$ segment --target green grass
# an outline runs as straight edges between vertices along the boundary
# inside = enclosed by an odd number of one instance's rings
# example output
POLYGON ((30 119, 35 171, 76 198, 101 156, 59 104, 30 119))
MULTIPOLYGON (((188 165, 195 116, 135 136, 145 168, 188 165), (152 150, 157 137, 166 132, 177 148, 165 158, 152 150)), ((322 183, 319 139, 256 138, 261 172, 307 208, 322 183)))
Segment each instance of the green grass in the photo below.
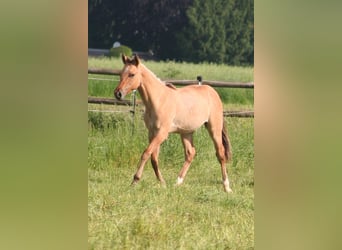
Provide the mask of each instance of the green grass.
POLYGON ((167 188, 161 187, 157 181, 150 163, 146 165, 142 180, 134 187, 129 186, 141 154, 147 144, 147 131, 140 116, 136 118, 134 135, 132 137, 131 118, 124 114, 107 114, 89 113, 88 157, 88 213, 89 249, 254 249, 254 195, 253 191, 254 181, 254 148, 253 119, 226 118, 227 124, 233 149, 233 162, 228 165, 228 172, 234 194, 225 194, 222 189, 220 168, 215 156, 213 145, 205 129, 201 129, 195 133, 194 138, 197 154, 183 185, 179 187, 174 186, 179 171, 183 162, 183 149, 178 134, 171 134, 168 140, 163 143, 160 154, 160 163, 161 171, 167 183, 167 188))
MULTIPOLYGON (((184 63, 176 63, 172 61, 164 62, 159 62, 147 61, 143 63, 162 79, 181 79, 188 80, 195 79, 200 74, 205 80, 225 81, 248 82, 253 82, 253 67, 239 67, 204 63, 200 64, 184 63)), ((216 88, 223 102, 227 104, 237 104, 250 106, 253 105, 254 99, 254 93, 253 89, 246 89, 216 88)), ((110 81, 90 80, 88 82, 88 95, 92 96, 113 97, 113 92, 119 81, 119 76, 109 76, 91 75, 92 78, 106 78, 110 81)), ((121 59, 117 58, 88 58, 88 68, 101 68, 122 69, 123 65, 121 59)))
MULTIPOLYGON (((253 67, 248 67, 230 66, 221 64, 205 63, 198 64, 188 63, 177 63, 173 61, 163 61, 159 62, 149 61, 143 61, 143 63, 159 77, 162 79, 196 79, 197 75, 201 75, 205 79, 209 80, 226 81, 231 81, 252 82, 254 78, 253 73, 253 67)), ((123 65, 121 58, 88 58, 88 68, 101 68, 122 69, 123 65)))

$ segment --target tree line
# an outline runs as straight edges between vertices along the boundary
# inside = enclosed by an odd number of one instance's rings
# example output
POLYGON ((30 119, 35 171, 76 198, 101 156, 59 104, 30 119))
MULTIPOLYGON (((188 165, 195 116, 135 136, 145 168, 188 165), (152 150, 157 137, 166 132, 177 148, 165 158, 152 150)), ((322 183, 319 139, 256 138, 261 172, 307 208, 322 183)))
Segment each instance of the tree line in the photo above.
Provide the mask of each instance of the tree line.
POLYGON ((115 40, 137 51, 153 51, 158 58, 193 62, 200 62, 204 61, 234 65, 253 65, 254 61, 254 0, 128 0, 88 0, 88 45, 92 48, 111 48, 115 40))

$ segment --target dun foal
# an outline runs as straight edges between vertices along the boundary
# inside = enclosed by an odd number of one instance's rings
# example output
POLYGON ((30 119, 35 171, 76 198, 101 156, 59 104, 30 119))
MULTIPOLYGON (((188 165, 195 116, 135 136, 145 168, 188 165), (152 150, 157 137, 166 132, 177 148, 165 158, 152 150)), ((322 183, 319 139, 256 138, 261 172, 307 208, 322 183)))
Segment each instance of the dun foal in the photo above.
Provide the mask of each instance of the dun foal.
POLYGON ((136 55, 131 59, 122 54, 122 59, 124 66, 120 78, 120 82, 114 93, 115 97, 120 100, 133 90, 138 90, 145 107, 144 121, 149 133, 149 144, 143 153, 140 160, 136 174, 134 176, 132 184, 136 184, 141 178, 146 161, 151 157, 151 162, 157 179, 163 184, 165 183, 158 166, 158 157, 160 149, 160 145, 167 139, 169 133, 179 133, 184 147, 185 161, 177 179, 177 185, 182 184, 192 161, 195 155, 195 149, 193 143, 193 132, 205 123, 205 125, 214 143, 217 158, 221 166, 222 177, 224 190, 227 192, 232 192, 229 183, 226 167, 226 162, 231 159, 231 148, 229 140, 224 124, 222 103, 216 91, 208 85, 192 85, 177 89, 173 85, 164 83, 158 78, 145 66, 140 61, 136 55))

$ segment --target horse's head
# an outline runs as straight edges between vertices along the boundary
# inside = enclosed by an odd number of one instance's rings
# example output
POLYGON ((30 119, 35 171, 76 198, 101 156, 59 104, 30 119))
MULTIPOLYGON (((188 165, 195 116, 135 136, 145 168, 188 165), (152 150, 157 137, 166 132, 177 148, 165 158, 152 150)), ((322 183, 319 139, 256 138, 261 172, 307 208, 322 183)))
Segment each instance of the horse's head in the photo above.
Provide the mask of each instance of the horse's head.
POLYGON ((140 86, 141 82, 141 78, 139 66, 140 62, 139 57, 136 55, 131 59, 126 56, 122 53, 122 60, 124 64, 124 66, 120 76, 120 82, 116 89, 114 91, 114 95, 117 99, 121 100, 122 99, 129 93, 133 90, 135 90, 140 86))

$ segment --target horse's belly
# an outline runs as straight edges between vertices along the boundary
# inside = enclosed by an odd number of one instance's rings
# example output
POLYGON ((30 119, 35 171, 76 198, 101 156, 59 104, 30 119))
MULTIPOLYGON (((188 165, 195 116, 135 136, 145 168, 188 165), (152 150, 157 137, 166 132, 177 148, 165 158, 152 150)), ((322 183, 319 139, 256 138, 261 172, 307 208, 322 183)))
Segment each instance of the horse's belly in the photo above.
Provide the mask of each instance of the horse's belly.
POLYGON ((171 125, 170 132, 183 133, 189 133, 193 132, 203 125, 203 124, 209 120, 202 118, 203 119, 196 118, 192 118, 191 120, 189 116, 189 119, 179 120, 174 120, 171 125))

